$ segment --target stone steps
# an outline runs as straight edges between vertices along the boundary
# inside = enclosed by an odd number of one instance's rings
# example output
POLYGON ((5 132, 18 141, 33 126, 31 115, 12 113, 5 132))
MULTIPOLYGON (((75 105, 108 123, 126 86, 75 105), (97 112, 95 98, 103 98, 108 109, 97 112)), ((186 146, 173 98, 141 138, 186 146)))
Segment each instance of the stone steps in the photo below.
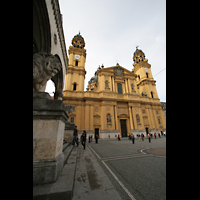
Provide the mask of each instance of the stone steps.
POLYGON ((77 152, 78 148, 70 144, 64 144, 63 146, 64 160, 64 166, 62 171, 60 175, 55 183, 46 184, 42 185, 38 185, 33 187, 33 200, 53 200, 57 199, 62 200, 70 200, 72 199, 74 183, 75 172, 77 159, 77 152))

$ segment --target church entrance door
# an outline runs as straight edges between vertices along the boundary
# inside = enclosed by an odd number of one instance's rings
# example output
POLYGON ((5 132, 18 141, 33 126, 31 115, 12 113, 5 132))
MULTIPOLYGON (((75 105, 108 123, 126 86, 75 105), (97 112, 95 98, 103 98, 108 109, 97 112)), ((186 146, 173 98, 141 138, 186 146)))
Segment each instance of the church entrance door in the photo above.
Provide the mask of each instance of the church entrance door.
POLYGON ((148 128, 146 128, 146 137, 148 134, 148 128))
POLYGON ((95 134, 94 139, 97 133, 98 137, 99 135, 99 128, 95 128, 95 134))
POLYGON ((122 137, 127 137, 127 130, 126 123, 126 119, 120 119, 121 129, 121 133, 122 137))

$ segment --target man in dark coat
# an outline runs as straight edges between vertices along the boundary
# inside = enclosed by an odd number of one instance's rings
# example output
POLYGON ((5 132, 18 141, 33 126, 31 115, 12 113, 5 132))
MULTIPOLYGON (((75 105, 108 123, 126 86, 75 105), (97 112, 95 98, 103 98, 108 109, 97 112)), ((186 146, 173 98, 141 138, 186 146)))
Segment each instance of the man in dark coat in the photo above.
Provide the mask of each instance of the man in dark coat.
POLYGON ((78 147, 78 144, 79 146, 77 135, 78 137, 78 131, 77 126, 75 126, 74 131, 73 137, 74 135, 73 140, 73 144, 74 146, 76 141, 78 147))
POLYGON ((82 144, 84 148, 83 148, 85 151, 86 139, 86 131, 84 130, 82 134, 82 144))

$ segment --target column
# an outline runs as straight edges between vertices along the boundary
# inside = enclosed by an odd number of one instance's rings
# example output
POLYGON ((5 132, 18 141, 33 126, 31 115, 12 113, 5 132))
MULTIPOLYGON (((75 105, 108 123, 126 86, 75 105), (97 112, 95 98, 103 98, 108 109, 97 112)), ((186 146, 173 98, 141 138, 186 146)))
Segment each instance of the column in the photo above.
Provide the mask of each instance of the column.
POLYGON ((156 111, 157 110, 153 109, 153 114, 155 122, 155 128, 158 129, 159 127, 158 120, 157 116, 156 111))
MULTIPOLYGON (((115 90, 118 94, 117 82, 115 85, 115 90)), ((123 84, 122 83, 122 85, 123 85, 123 84)))
POLYGON ((130 80, 128 78, 128 83, 129 93, 132 93, 132 90, 130 80))
POLYGON ((85 130, 89 130, 89 105, 86 104, 85 109, 85 130))
POLYGON ((159 108, 159 113, 161 124, 161 125, 163 128, 167 125, 165 125, 164 115, 161 108, 160 110, 159 108))
POLYGON ((105 75, 100 76, 102 77, 101 83, 102 85, 102 89, 100 90, 105 90, 105 75))
POLYGON ((110 91, 114 91, 112 89, 112 79, 110 75, 109 78, 109 85, 110 91))
POLYGON ((116 92, 115 88, 114 77, 112 75, 112 81, 113 91, 116 92))
POLYGON ((129 93, 128 86, 128 79, 125 79, 125 81, 126 93, 129 93))
POLYGON ((143 117, 141 109, 141 105, 139 105, 140 107, 138 109, 140 120, 141 125, 141 129, 145 128, 144 127, 144 124, 143 117))
POLYGON ((114 106, 115 110, 115 118, 116 128, 118 131, 118 124, 117 111, 117 106, 114 106))
POLYGON ((133 123, 132 116, 131 107, 129 105, 129 111, 130 121, 131 129, 133 129, 133 123))
POLYGON ((125 80, 123 85, 122 83, 123 93, 123 94, 126 93, 125 84, 125 80))
POLYGON ((102 130, 105 130, 106 128, 106 123, 107 119, 106 114, 106 106, 102 105, 101 116, 101 120, 102 130))
POLYGON ((89 121, 90 119, 90 130, 93 130, 93 105, 90 105, 90 116, 89 114, 90 118, 89 121))
POLYGON ((81 107, 82 112, 81 113, 81 121, 80 119, 81 123, 81 125, 82 126, 78 127, 78 129, 83 130, 87 129, 85 127, 85 108, 86 108, 84 104, 82 104, 81 107))
POLYGON ((137 125, 136 114, 135 115, 136 111, 135 113, 135 109, 136 108, 132 107, 133 118, 134 124, 135 129, 138 129, 137 125))
POLYGON ((155 121, 153 115, 151 107, 149 110, 150 111, 150 115, 152 122, 153 127, 151 128, 155 128, 155 121))
POLYGON ((149 107, 147 109, 148 118, 150 123, 150 128, 152 129, 153 128, 152 119, 150 114, 149 107))

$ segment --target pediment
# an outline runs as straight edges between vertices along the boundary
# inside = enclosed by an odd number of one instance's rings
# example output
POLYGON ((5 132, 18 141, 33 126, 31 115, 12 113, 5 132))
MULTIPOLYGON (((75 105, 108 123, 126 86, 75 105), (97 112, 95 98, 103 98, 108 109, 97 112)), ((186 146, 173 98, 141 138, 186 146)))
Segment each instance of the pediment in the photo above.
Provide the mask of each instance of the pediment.
POLYGON ((117 116, 120 118, 126 118, 130 117, 126 114, 121 114, 117 116))
POLYGON ((105 73, 103 72, 111 73, 116 77, 120 77, 121 75, 121 77, 125 75, 125 76, 127 75, 136 76, 134 77, 138 76, 134 73, 130 71, 119 65, 117 66, 116 66, 105 68, 100 69, 99 72, 102 73, 100 72, 105 73))

